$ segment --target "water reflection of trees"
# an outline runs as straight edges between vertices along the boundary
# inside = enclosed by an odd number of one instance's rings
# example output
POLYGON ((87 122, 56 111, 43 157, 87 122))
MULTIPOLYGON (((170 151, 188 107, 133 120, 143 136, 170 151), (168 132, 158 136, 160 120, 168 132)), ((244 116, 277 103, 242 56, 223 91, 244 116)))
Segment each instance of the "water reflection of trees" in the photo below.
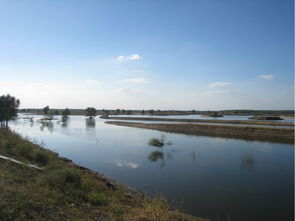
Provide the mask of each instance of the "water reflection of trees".
POLYGON ((47 128, 50 132, 53 132, 54 126, 52 122, 50 121, 41 121, 41 123, 40 130, 42 131, 45 129, 43 128, 47 128))
POLYGON ((161 168, 165 166, 165 157, 163 152, 162 147, 158 147, 159 150, 151 152, 148 156, 148 158, 150 161, 151 162, 158 162, 158 161, 160 162, 160 166, 161 168))
POLYGON ((148 159, 152 162, 157 162, 159 160, 164 160, 164 154, 162 152, 158 151, 154 151, 150 153, 148 157, 148 159))
POLYGON ((96 118, 90 117, 92 118, 86 118, 85 120, 87 130, 89 128, 94 128, 96 124, 95 119, 96 118))
POLYGON ((86 131, 88 139, 92 139, 95 140, 96 146, 98 143, 98 138, 96 136, 96 132, 95 125, 96 127, 96 122, 94 117, 90 117, 85 119, 86 131))
POLYGON ((65 128, 67 128, 68 127, 69 117, 65 115, 63 115, 61 119, 61 126, 65 128))
POLYGON ((247 152, 243 155, 242 154, 241 161, 241 169, 245 169, 249 171, 253 171, 254 170, 255 162, 254 156, 254 152, 255 151, 251 150, 247 152))

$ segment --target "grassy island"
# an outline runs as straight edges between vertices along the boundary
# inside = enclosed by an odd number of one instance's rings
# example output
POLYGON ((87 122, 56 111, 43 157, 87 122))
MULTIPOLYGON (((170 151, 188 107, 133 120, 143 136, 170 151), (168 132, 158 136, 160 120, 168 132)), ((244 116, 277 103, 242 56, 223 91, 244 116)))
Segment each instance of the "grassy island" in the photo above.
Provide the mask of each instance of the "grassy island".
POLYGON ((294 127, 285 128, 279 127, 274 127, 252 126, 228 125, 219 125, 191 123, 144 123, 121 121, 108 121, 104 123, 120 126, 124 126, 156 130, 168 132, 184 134, 200 136, 207 136, 216 137, 233 138, 247 140, 267 141, 277 143, 285 143, 294 144, 294 127))

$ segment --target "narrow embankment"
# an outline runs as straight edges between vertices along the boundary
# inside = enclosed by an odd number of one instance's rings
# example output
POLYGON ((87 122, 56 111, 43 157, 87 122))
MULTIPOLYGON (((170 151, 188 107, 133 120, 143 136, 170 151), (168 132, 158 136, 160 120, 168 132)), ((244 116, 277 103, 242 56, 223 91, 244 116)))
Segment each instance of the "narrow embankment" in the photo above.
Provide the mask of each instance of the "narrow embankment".
POLYGON ((215 120, 195 119, 186 119, 164 118, 146 117, 100 117, 104 119, 119 120, 126 120, 131 121, 129 120, 136 121, 163 121, 176 122, 195 123, 211 123, 230 124, 235 124, 254 125, 260 125, 279 126, 287 126, 294 127, 294 123, 292 122, 282 122, 264 121, 244 120, 221 120, 213 119, 215 120))
POLYGON ((122 121, 108 121, 104 123, 122 126, 141 128, 150 129, 168 132, 178 133, 201 136, 210 136, 217 137, 234 138, 248 140, 266 141, 270 142, 294 144, 294 128, 284 128, 258 127, 253 126, 249 127, 241 126, 217 125, 201 124, 194 123, 194 124, 187 123, 167 124, 141 123, 122 121))

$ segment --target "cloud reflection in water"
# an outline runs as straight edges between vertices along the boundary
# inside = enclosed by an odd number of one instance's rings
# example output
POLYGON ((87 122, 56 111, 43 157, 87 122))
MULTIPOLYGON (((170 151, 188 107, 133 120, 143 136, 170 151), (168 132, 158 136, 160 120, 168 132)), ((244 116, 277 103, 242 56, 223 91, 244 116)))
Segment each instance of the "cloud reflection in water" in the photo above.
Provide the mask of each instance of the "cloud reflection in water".
POLYGON ((117 166, 122 167, 127 167, 135 169, 139 167, 141 165, 137 163, 136 163, 121 161, 117 161, 116 164, 117 166))

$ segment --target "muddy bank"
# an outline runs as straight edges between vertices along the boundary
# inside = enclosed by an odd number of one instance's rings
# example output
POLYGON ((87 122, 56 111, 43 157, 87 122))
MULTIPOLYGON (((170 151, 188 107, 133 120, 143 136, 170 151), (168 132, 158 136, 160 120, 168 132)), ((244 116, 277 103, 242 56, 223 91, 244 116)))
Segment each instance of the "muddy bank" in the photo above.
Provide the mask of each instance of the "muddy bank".
POLYGON ((294 128, 282 128, 258 127, 250 126, 252 127, 239 126, 217 125, 195 124, 163 124, 159 123, 159 124, 127 122, 117 121, 108 121, 104 123, 111 124, 121 126, 126 126, 140 128, 150 129, 168 132, 186 134, 190 135, 205 136, 232 138, 247 140, 267 141, 269 142, 294 144, 294 128))
POLYGON ((283 118, 276 116, 253 116, 255 117, 251 117, 248 119, 259 120, 285 120, 283 118))
POLYGON ((275 122, 261 121, 233 120, 218 120, 194 119, 181 119, 163 118, 143 117, 111 117, 101 116, 100 118, 104 119, 121 120, 125 120, 144 121, 164 121, 179 122, 198 123, 213 123, 232 124, 237 124, 256 125, 260 125, 279 126, 290 126, 290 127, 294 126, 294 123, 290 122, 275 122))

